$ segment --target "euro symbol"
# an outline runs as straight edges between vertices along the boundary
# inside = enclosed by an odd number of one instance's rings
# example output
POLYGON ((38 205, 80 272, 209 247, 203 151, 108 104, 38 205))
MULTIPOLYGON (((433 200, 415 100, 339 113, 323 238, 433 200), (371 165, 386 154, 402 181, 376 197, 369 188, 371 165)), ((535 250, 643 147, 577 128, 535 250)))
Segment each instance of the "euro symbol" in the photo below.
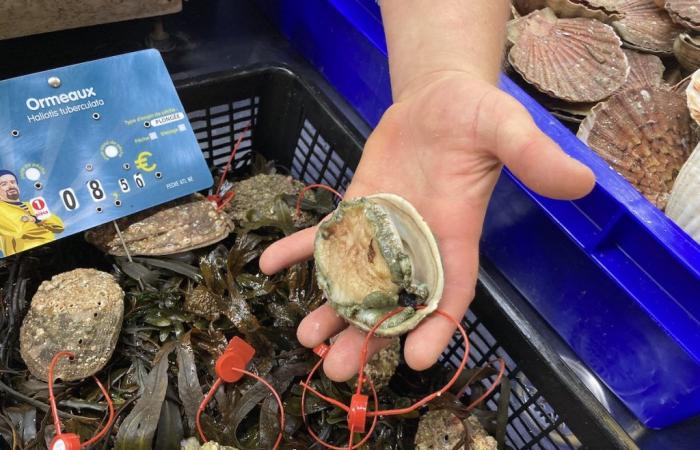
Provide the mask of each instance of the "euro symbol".
POLYGON ((135 161, 135 164, 138 169, 147 172, 152 172, 157 168, 157 164, 149 164, 148 158, 153 156, 151 152, 145 151, 140 153, 135 161))

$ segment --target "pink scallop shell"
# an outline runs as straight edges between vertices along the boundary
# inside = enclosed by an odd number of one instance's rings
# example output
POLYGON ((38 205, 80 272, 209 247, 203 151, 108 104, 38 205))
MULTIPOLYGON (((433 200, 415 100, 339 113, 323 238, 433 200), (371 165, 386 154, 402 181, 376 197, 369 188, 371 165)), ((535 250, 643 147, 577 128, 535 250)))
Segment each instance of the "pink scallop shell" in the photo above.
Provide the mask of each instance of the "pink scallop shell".
POLYGON ((579 18, 569 19, 558 19, 550 10, 544 9, 517 20, 517 33, 510 33, 514 44, 509 53, 508 58, 512 66, 523 78, 541 91, 554 97, 572 102, 589 102, 603 100, 622 86, 629 71, 627 59, 621 48, 621 41, 611 27, 592 19, 579 18))

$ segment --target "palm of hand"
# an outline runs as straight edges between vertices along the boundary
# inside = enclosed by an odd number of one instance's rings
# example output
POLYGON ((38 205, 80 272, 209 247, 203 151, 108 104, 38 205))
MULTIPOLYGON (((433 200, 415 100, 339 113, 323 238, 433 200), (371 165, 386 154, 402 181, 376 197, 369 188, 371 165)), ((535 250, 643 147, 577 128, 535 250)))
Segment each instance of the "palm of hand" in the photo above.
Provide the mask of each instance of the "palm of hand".
MULTIPOLYGON (((568 157, 534 126, 528 114, 517 102, 488 83, 476 81, 462 74, 448 74, 426 84, 389 108, 367 143, 360 164, 345 197, 350 198, 380 192, 396 193, 410 201, 427 221, 438 239, 445 270, 445 289, 439 308, 458 320, 463 316, 473 296, 478 266, 478 244, 487 204, 504 162, 530 187, 546 195, 561 198, 575 198, 589 192, 594 179, 589 170, 568 157)), ((454 325, 444 318, 433 314, 407 336, 405 348, 406 362, 415 369, 422 370, 433 364, 448 343, 454 331, 454 325)), ((323 367, 331 379, 345 380, 356 374, 364 334, 352 326, 340 333, 323 367)), ((268 274, 312 256, 315 230, 309 228, 272 245, 261 258, 261 268, 268 274)), ((345 328, 347 324, 326 305, 311 313, 299 326, 298 337, 303 345, 314 347, 345 328)), ((387 343, 376 337, 370 344, 370 354, 387 343)))

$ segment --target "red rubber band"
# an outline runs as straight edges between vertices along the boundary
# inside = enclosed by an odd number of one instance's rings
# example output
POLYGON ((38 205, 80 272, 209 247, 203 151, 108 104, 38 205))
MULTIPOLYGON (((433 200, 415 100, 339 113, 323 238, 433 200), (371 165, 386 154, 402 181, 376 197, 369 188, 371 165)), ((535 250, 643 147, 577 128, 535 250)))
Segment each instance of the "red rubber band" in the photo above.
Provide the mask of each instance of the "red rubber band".
MULTIPOLYGON (((234 368, 230 370, 235 370, 260 382, 272 393, 280 409, 280 418, 279 422, 280 430, 277 439, 272 448, 272 450, 277 450, 282 442, 285 425, 285 416, 283 403, 281 397, 270 383, 258 375, 242 369, 234 368)), ((218 389, 223 383, 222 378, 217 378, 211 389, 200 404, 195 419, 197 431, 204 443, 208 442, 201 425, 201 415, 211 400, 218 389)))
MULTIPOLYGON (((54 392, 54 378, 55 368, 60 359, 66 357, 71 359, 75 358, 75 354, 67 351, 61 351, 54 356, 51 361, 48 368, 48 386, 50 407, 54 425, 56 438, 63 435, 54 392)), ((101 440, 110 430, 116 418, 113 403, 108 391, 96 376, 92 376, 101 391, 107 403, 109 416, 107 422, 97 434, 87 441, 80 444, 80 448, 86 448, 101 440)))
POLYGON ((301 205, 306 192, 312 189, 318 188, 326 190, 332 193, 341 200, 344 199, 342 195, 330 186, 323 184, 310 184, 312 185, 305 186, 300 192, 297 199, 295 214, 298 216, 301 214, 301 205))

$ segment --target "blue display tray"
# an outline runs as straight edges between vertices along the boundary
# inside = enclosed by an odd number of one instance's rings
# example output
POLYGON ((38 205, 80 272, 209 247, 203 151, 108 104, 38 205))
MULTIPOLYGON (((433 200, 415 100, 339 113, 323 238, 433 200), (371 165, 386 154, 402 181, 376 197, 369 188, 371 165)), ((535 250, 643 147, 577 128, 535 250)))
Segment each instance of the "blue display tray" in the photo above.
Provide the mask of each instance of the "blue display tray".
MULTIPOLYGON (((524 91, 505 76, 501 80, 501 88, 519 100, 529 110, 539 127, 562 146, 567 153, 588 165, 598 177, 595 190, 585 198, 574 202, 546 199, 528 190, 507 170, 501 175, 488 211, 480 249, 515 286, 585 362, 648 428, 662 428, 700 414, 700 246, 647 200, 524 91)), ((371 125, 375 125, 392 101, 386 47, 378 6, 374 0, 258 0, 258 4, 298 50, 302 52, 371 125)))

